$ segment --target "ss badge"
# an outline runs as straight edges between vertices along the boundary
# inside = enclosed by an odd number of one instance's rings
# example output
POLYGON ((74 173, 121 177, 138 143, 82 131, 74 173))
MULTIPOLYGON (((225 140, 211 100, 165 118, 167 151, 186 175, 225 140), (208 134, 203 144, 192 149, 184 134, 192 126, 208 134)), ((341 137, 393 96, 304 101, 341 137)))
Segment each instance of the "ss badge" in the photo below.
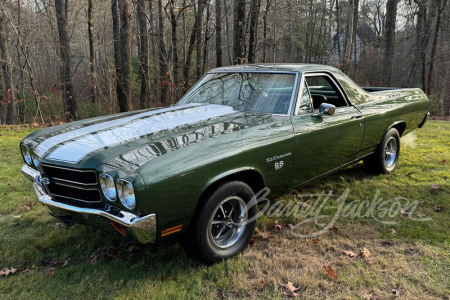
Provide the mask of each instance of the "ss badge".
POLYGON ((278 170, 282 168, 284 164, 284 162, 282 161, 278 161, 280 162, 276 162, 275 165, 275 170, 278 170))

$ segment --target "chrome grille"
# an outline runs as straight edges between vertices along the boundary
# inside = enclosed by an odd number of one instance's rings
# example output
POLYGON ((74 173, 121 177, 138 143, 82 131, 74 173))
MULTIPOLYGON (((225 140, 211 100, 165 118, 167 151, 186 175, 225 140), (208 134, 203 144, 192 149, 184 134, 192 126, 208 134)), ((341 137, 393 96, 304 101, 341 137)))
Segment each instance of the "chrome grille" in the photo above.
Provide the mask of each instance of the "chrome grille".
POLYGON ((97 173, 93 170, 80 170, 44 164, 41 164, 40 169, 44 176, 49 178, 50 183, 45 185, 45 188, 50 195, 57 201, 65 203, 82 205, 87 206, 85 205, 97 204, 101 202, 101 194, 97 184, 97 173))
POLYGON ((62 167, 43 164, 41 164, 42 172, 47 176, 54 179, 71 183, 87 185, 93 185, 97 184, 97 176, 95 170, 79 170, 62 167))

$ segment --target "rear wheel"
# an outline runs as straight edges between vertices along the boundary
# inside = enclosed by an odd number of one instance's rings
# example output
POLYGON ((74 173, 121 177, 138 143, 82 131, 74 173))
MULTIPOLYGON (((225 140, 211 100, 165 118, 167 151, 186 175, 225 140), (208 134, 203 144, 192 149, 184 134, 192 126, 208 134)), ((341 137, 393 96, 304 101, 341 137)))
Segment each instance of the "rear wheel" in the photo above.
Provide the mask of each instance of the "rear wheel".
POLYGON ((399 133, 396 128, 391 128, 386 134, 381 142, 373 154, 369 156, 364 159, 364 164, 366 168, 370 171, 377 173, 392 173, 396 169, 400 152, 400 137, 399 133))
POLYGON ((233 256, 241 252, 248 243, 252 235, 256 222, 255 218, 257 210, 256 205, 250 206, 249 203, 254 196, 252 189, 245 183, 238 181, 234 181, 223 184, 210 194, 192 221, 192 225, 187 237, 190 241, 190 250, 207 263, 214 263, 233 256))

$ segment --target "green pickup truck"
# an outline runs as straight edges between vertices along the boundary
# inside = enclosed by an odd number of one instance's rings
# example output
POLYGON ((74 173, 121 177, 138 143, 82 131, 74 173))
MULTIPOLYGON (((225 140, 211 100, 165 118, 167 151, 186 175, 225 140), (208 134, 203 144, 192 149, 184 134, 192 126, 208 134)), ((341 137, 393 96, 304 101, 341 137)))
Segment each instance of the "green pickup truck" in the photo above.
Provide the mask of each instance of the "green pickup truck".
POLYGON ((214 69, 205 74, 176 105, 165 108, 150 109, 99 117, 65 124, 40 130, 29 135, 21 142, 20 147, 25 163, 21 171, 32 180, 39 201, 50 208, 52 215, 69 225, 76 222, 97 226, 109 226, 124 235, 131 235, 141 243, 153 242, 164 238, 182 234, 193 250, 206 262, 211 263, 230 257, 242 251, 250 239, 255 226, 256 205, 255 194, 265 187, 270 188, 272 198, 305 183, 362 160, 367 168, 373 172, 390 173, 397 167, 400 150, 400 137, 424 125, 428 116, 428 99, 420 89, 361 88, 336 68, 320 65, 276 64, 234 66, 214 69))

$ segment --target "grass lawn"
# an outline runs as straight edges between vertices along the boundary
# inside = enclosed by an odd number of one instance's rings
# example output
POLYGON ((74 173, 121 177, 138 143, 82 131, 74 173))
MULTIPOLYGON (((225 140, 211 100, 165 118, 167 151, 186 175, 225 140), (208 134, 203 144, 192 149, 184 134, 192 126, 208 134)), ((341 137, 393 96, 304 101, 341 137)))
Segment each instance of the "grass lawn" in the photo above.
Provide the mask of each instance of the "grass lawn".
MULTIPOLYGON (((80 225, 67 228, 50 216, 46 208, 38 204, 31 184, 19 171, 23 163, 18 145, 20 140, 35 129, 24 127, 0 127, 0 273, 13 267, 14 273, 0 276, 0 299, 53 299, 58 298, 109 299, 113 298, 126 299, 149 298, 163 299, 234 298, 287 298, 290 292, 282 285, 291 282, 298 289, 294 292, 302 299, 379 299, 395 299, 395 290, 404 299, 450 299, 450 122, 429 121, 424 128, 402 138, 402 146, 399 167, 393 175, 368 176, 360 163, 303 187, 296 193, 309 194, 324 192, 339 196, 349 187, 349 193, 346 203, 361 203, 377 195, 385 200, 417 201, 417 208, 405 211, 391 218, 376 210, 373 217, 340 217, 329 231, 315 238, 300 238, 293 236, 290 227, 303 217, 281 216, 275 219, 264 216, 257 221, 259 232, 245 251, 236 258, 208 267, 191 258, 177 242, 169 241, 153 245, 139 246, 114 232, 103 231, 80 225), (364 247, 370 252, 370 256, 362 257, 358 255, 364 247), (353 251, 357 257, 344 256, 343 251, 353 251), (380 221, 395 222, 390 225, 380 221), (432 218, 428 221, 414 220, 432 218)), ((331 200, 329 206, 320 211, 331 217, 338 210, 339 202, 331 200)), ((306 208, 310 203, 300 203, 303 198, 288 194, 278 200, 295 201, 306 208)), ((317 229, 308 222, 301 230, 312 232, 317 229)))

